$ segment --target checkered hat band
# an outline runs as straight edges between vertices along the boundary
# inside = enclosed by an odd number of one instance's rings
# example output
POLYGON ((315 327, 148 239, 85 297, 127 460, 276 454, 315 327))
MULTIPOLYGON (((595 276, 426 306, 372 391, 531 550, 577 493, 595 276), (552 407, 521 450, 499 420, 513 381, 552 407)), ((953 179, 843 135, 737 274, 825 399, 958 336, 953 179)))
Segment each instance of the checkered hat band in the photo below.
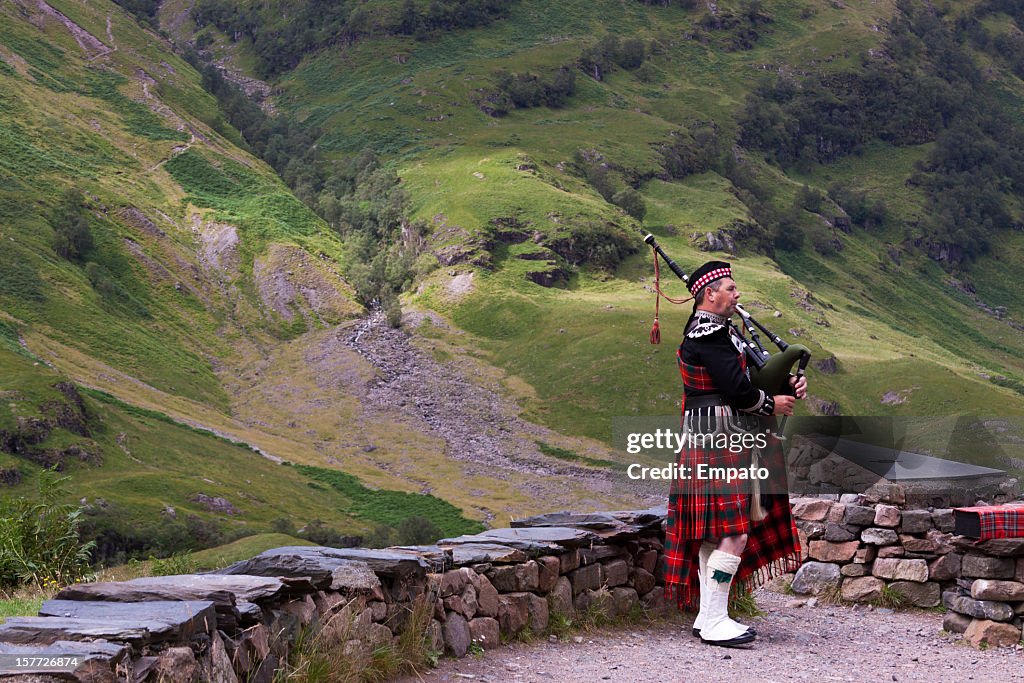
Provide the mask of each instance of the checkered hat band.
POLYGON ((691 285, 690 289, 691 293, 695 294, 706 285, 715 280, 727 277, 732 277, 731 272, 731 268, 720 268, 707 272, 691 285))

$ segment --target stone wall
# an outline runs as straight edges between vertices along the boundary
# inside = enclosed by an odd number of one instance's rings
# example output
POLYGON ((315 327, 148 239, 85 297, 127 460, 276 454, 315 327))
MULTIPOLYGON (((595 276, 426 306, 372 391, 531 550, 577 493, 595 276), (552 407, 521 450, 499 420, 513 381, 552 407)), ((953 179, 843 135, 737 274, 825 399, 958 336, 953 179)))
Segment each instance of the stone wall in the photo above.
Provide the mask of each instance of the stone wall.
POLYGON ((63 680, 144 682, 239 681, 270 682, 304 630, 319 632, 352 659, 366 658, 381 646, 396 645, 418 603, 431 613, 426 630, 433 650, 461 658, 476 644, 487 649, 526 630, 543 632, 554 614, 569 616, 593 609, 612 619, 641 607, 661 609, 663 592, 656 577, 662 559, 664 510, 582 515, 559 513, 524 520, 509 528, 439 541, 436 545, 375 550, 295 546, 275 549, 212 574, 138 578, 131 581, 74 585, 44 604, 39 617, 12 618, 0 626, 0 654, 39 658, 40 666, 11 668, 12 657, 0 658, 0 677, 39 681, 63 680), (53 653, 76 658, 78 664, 60 672, 41 664, 53 653))
POLYGON ((1021 641, 1024 612, 1024 538, 978 541, 954 534, 953 509, 904 509, 883 503, 867 504, 862 495, 849 495, 818 498, 794 498, 792 504, 805 561, 793 579, 792 588, 797 594, 830 595, 852 602, 887 604, 898 594, 906 604, 924 608, 944 606, 949 610, 944 618, 943 629, 962 634, 973 644, 1011 645, 1021 641))

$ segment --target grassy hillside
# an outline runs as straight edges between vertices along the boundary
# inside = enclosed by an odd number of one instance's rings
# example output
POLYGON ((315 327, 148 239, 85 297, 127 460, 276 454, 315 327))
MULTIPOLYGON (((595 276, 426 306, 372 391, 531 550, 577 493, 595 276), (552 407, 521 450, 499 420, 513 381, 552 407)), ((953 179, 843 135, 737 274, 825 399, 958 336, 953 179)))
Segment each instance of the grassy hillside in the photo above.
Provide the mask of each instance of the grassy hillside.
MULTIPOLYGON (((543 246, 601 224, 628 234, 638 226, 653 231, 679 262, 691 269, 707 258, 727 258, 736 263, 746 301, 782 334, 812 346, 819 358, 834 354, 842 371, 834 376, 812 373, 812 393, 848 414, 1021 413, 1024 397, 990 379, 1022 375, 1020 330, 977 306, 1004 306, 1009 317, 1021 321, 1024 307, 1014 282, 1018 232, 997 234, 998 247, 976 262, 944 267, 914 247, 916 226, 926 217, 927 198, 922 188, 907 182, 932 149, 931 143, 898 146, 875 140, 835 162, 787 169, 765 164, 749 150, 743 156, 775 207, 790 207, 804 183, 823 192, 836 181, 886 204, 886 220, 877 227, 844 233, 825 223, 844 212, 827 198, 817 214, 802 210, 786 228, 806 234, 803 248, 758 256, 754 239, 734 238, 738 253, 707 252, 706 234, 732 231, 753 219, 731 180, 711 171, 679 179, 665 178, 658 151, 673 132, 711 121, 724 141, 734 134, 746 96, 774 73, 839 75, 859 68, 863 54, 881 49, 894 8, 890 3, 760 2, 764 18, 749 23, 756 38, 739 30, 709 28, 708 10, 625 3, 547 3, 525 0, 513 4, 508 18, 471 31, 454 31, 422 40, 380 35, 313 53, 274 81, 281 93, 274 105, 323 131, 321 146, 340 157, 367 146, 390 155, 412 200, 413 216, 432 225, 435 254, 455 239, 489 252, 480 268, 471 258, 434 272, 409 298, 409 303, 434 308, 477 337, 487 357, 527 383, 531 415, 562 431, 609 439, 611 416, 671 412, 678 389, 671 343, 651 348, 645 338, 653 315, 649 254, 632 255, 613 270, 571 266, 560 287, 544 288, 525 276, 546 269, 566 261, 529 241, 508 245, 507 228, 543 237, 543 246), (562 108, 518 108, 496 119, 479 108, 480 92, 494 87, 497 71, 543 74, 574 62, 602 36, 643 39, 648 51, 641 69, 614 68, 601 82, 576 71, 576 90, 562 108), (634 184, 647 204, 643 222, 636 222, 604 199, 582 176, 580 150, 605 164, 614 190, 634 184), (896 405, 881 402, 886 393, 899 392, 906 400, 896 405), (461 292, 468 272, 474 272, 470 293, 461 292)), ((1009 98, 1022 90, 1018 76, 979 50, 973 54, 1009 98)), ((677 338, 686 310, 664 315, 668 343, 677 338)), ((751 4, 718 3, 718 16, 741 15, 751 4)), ((998 14, 1004 30, 1013 20, 998 14)))

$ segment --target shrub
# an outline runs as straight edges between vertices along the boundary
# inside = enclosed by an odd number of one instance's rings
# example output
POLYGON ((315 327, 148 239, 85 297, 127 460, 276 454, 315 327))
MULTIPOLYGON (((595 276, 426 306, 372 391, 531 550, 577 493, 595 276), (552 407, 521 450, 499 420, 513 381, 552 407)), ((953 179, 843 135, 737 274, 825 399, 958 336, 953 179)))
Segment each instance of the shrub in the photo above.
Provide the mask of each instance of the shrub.
POLYGON ((0 586, 13 587, 23 584, 55 583, 65 585, 85 577, 90 569, 89 561, 93 543, 81 543, 79 536, 81 508, 57 502, 67 493, 63 486, 68 477, 57 477, 52 471, 42 471, 39 476, 36 497, 31 499, 23 496, 13 499, 0 501, 0 586))
POLYGON ((93 249, 94 243, 88 219, 85 213, 84 206, 85 201, 81 192, 76 189, 69 189, 63 194, 59 203, 51 215, 50 222, 54 232, 53 248, 57 254, 70 261, 79 262, 93 249))

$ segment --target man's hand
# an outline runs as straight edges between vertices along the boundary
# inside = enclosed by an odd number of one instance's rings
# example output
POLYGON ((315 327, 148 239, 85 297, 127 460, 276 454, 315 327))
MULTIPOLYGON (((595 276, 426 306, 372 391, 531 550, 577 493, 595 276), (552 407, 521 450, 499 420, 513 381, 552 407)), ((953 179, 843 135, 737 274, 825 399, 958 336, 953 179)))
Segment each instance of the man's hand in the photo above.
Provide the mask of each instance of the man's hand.
POLYGON ((792 416, 796 397, 785 395, 776 395, 774 398, 774 410, 773 415, 780 416, 792 416))
POLYGON ((791 376, 789 379, 789 384, 791 388, 793 388, 796 399, 802 399, 806 398, 807 392, 807 381, 806 376, 791 376))

